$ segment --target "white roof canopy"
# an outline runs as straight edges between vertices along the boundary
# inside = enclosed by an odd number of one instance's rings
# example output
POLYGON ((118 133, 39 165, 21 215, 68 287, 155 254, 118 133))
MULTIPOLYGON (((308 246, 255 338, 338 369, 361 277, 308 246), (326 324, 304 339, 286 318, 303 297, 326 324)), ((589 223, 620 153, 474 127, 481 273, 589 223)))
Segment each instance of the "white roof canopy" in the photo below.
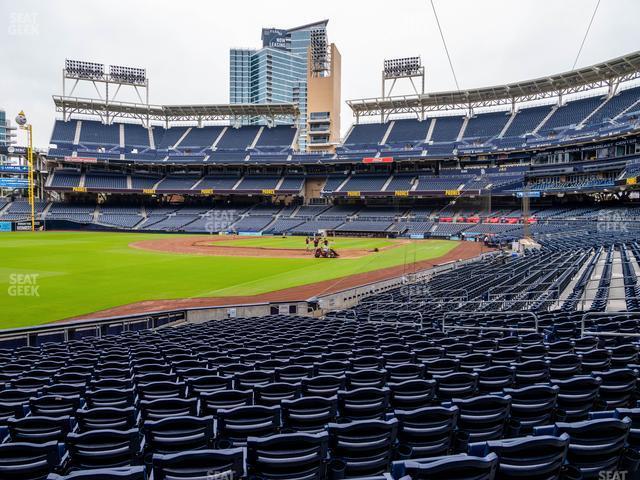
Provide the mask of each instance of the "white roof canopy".
POLYGON ((616 86, 620 83, 640 77, 640 50, 636 52, 594 65, 546 77, 503 85, 455 91, 450 91, 413 95, 359 99, 346 101, 356 116, 365 115, 386 115, 400 113, 418 113, 426 111, 460 109, 509 104, 560 96, 605 86, 616 86))

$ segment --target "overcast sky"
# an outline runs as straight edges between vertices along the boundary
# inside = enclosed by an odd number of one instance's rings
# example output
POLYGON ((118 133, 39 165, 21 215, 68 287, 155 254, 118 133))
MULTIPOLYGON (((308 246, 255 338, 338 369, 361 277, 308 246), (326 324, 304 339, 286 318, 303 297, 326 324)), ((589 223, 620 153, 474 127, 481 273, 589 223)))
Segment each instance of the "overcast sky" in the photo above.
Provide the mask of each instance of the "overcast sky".
MULTIPOLYGON (((249 1, 245 0, 54 0, 0 0, 0 105, 11 119, 23 108, 34 126, 36 146, 46 147, 56 115, 51 95, 61 93, 61 70, 66 58, 146 68, 150 81, 150 101, 157 104, 200 103, 227 103, 229 99, 228 72, 230 47, 259 47, 261 27, 287 28, 327 18, 329 37, 342 53, 342 100, 380 95, 380 69, 384 58, 420 55, 427 70, 427 91, 455 89, 454 83, 428 0, 324 0, 319 2, 296 0, 249 1)), ((461 89, 527 79, 570 70, 597 0, 435 0, 461 89)), ((640 49, 640 0, 602 0, 599 10, 577 66, 585 66, 640 49)), ((343 104, 342 117, 343 132, 353 121, 348 107, 343 104)), ((79 97, 89 94, 90 90, 78 90, 79 97)))

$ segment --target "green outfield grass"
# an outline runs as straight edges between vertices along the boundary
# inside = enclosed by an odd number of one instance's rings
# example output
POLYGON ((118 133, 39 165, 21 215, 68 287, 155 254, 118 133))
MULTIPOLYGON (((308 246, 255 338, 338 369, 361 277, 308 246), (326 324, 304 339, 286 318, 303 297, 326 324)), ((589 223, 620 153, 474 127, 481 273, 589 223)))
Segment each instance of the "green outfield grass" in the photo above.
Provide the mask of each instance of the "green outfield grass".
MULTIPOLYGON (((0 329, 46 323, 142 300, 257 294, 345 276, 420 260, 440 257, 455 247, 457 243, 443 240, 416 241, 388 250, 349 260, 221 257, 163 253, 130 248, 129 244, 140 240, 161 238, 163 235, 134 233, 28 232, 0 233, 0 329)), ((343 243, 374 242, 370 239, 339 239, 343 243)), ((265 238, 247 240, 280 243, 282 238, 265 238)), ((286 241, 303 241, 295 238, 286 241)))
MULTIPOLYGON (((289 236, 285 237, 277 236, 269 236, 267 237, 250 237, 224 241, 215 242, 215 245, 226 246, 260 247, 273 248, 296 249, 306 249, 305 237, 301 236, 289 236)), ((329 239, 333 248, 340 250, 371 250, 375 248, 381 248, 393 245, 393 241, 388 239, 380 238, 364 238, 330 237, 329 239)))

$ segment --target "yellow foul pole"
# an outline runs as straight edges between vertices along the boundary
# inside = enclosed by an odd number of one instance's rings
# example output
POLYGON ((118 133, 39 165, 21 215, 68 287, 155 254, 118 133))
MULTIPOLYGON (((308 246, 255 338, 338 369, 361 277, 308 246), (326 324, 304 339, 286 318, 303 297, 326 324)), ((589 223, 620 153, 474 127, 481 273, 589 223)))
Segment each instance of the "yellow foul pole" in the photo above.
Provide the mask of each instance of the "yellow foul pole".
POLYGON ((27 153, 28 171, 28 193, 30 209, 31 231, 35 231, 35 207, 34 184, 34 175, 33 152, 33 145, 32 124, 27 123, 27 119, 23 111, 20 111, 16 118, 16 122, 20 128, 27 131, 28 137, 28 149, 27 153))
POLYGON ((33 146, 32 125, 28 124, 26 127, 28 134, 28 190, 29 200, 31 215, 31 231, 35 231, 35 209, 34 186, 34 176, 33 153, 33 146))

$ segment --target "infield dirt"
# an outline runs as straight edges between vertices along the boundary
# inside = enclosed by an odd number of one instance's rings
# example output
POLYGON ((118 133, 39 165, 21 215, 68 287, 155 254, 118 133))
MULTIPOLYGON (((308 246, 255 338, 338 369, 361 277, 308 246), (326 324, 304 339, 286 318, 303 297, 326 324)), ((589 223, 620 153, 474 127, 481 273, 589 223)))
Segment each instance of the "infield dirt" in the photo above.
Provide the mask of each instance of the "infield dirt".
MULTIPOLYGON (((251 296, 234 296, 155 300, 137 302, 112 308, 73 318, 73 320, 103 318, 107 317, 140 314, 176 309, 273 302, 289 302, 305 300, 316 296, 329 294, 350 288, 403 275, 430 268, 440 264, 458 260, 463 260, 475 257, 488 250, 483 244, 475 242, 461 242, 452 250, 437 258, 351 275, 335 279, 313 283, 251 296)), ((177 238, 168 240, 180 243, 181 239, 177 238)), ((326 259, 326 261, 337 261, 334 259, 326 259)))

